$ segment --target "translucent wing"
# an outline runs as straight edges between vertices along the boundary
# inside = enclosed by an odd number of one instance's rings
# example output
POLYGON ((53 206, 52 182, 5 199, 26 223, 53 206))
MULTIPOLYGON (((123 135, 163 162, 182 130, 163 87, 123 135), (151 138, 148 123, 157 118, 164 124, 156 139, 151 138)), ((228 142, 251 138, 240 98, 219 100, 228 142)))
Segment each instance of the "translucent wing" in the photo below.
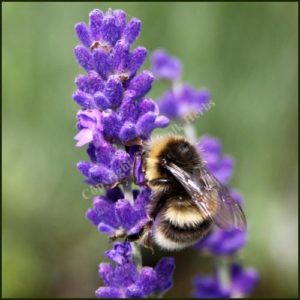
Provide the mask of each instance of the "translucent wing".
POLYGON ((242 230, 245 230, 246 226, 246 218, 239 204, 232 197, 229 192, 228 188, 222 185, 206 168, 196 169, 195 173, 191 175, 173 163, 171 163, 164 165, 177 179, 183 186, 189 194, 197 207, 201 210, 202 214, 207 218, 211 219, 217 226, 223 229, 228 230, 235 228, 242 230))

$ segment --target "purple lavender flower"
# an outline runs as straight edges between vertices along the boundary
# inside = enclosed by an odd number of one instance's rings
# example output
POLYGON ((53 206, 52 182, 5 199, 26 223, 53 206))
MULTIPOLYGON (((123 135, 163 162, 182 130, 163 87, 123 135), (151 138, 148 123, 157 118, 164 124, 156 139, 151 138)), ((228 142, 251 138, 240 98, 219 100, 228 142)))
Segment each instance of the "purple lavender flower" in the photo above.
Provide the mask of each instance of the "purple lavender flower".
MULTIPOLYGON (((77 147, 89 142, 99 145, 99 140, 94 140, 95 136, 91 134, 91 130, 106 139, 121 144, 126 144, 139 139, 147 139, 155 128, 168 126, 168 118, 159 115, 158 107, 153 100, 143 98, 151 88, 154 77, 149 71, 144 71, 138 74, 137 73, 145 61, 148 51, 142 47, 138 47, 130 52, 130 47, 139 35, 141 23, 136 17, 126 23, 126 13, 120 10, 109 10, 104 14, 99 10, 95 9, 90 14, 90 22, 88 27, 85 23, 78 23, 75 27, 78 37, 82 44, 75 47, 74 52, 78 62, 88 74, 78 76, 75 81, 78 89, 73 95, 75 102, 80 105, 83 110, 92 110, 92 113, 100 115, 97 120, 98 124, 88 131, 84 128, 79 128, 80 132, 76 137, 78 141, 77 147)), ((81 111, 79 115, 86 113, 81 111)))
POLYGON ((167 80, 174 81, 180 77, 182 68, 181 63, 176 57, 172 57, 162 49, 157 49, 159 50, 154 51, 152 55, 152 61, 151 59, 152 66, 152 70, 154 74, 154 76, 158 79, 165 79, 167 80))
POLYGON ((208 136, 203 136, 198 142, 197 146, 202 155, 207 167, 221 183, 227 185, 232 177, 234 165, 234 161, 232 157, 228 155, 222 156, 222 148, 221 144, 218 139, 208 136))
POLYGON ((101 298, 141 298, 150 296, 156 294, 164 294, 172 285, 172 276, 175 266, 173 258, 163 258, 160 260, 155 268, 147 267, 137 268, 133 261, 132 251, 130 243, 126 242, 123 243, 119 242, 115 242, 112 250, 104 252, 105 254, 114 264, 114 266, 108 263, 101 263, 99 266, 99 274, 102 279, 105 286, 96 290, 96 297, 101 298))
POLYGON ((98 196, 93 199, 93 207, 89 209, 86 214, 87 218, 95 225, 100 232, 107 234, 111 236, 121 232, 129 234, 133 234, 139 231, 139 230, 147 221, 147 217, 145 207, 150 202, 150 190, 145 188, 140 191, 134 191, 134 195, 135 199, 133 204, 128 200, 124 198, 122 191, 117 187, 112 190, 108 190, 105 196, 98 196))
POLYGON ((230 265, 229 274, 229 282, 223 283, 220 274, 217 269, 214 274, 214 275, 210 277, 204 276, 196 276, 193 281, 194 290, 193 296, 196 298, 231 298, 244 297, 250 294, 258 283, 259 276, 256 270, 252 268, 248 268, 244 269, 240 264, 234 263, 230 265))
POLYGON ((158 101, 158 104, 161 112, 169 118, 172 119, 178 119, 183 118, 189 114, 201 114, 206 111, 208 106, 210 102, 211 97, 209 91, 204 89, 198 90, 187 84, 183 84, 175 89, 168 90, 158 101))

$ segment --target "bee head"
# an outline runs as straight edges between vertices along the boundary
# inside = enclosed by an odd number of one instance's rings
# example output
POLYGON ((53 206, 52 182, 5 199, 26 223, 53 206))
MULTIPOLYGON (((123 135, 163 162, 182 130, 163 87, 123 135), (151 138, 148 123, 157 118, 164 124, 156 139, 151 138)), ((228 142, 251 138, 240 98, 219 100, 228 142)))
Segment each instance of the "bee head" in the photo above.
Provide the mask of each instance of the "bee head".
POLYGON ((168 144, 168 146, 164 149, 166 150, 162 153, 161 160, 161 164, 164 168, 168 163, 173 163, 185 170, 187 171, 191 171, 198 163, 199 165, 199 156, 194 146, 192 145, 188 142, 184 140, 177 140, 172 143, 168 144))

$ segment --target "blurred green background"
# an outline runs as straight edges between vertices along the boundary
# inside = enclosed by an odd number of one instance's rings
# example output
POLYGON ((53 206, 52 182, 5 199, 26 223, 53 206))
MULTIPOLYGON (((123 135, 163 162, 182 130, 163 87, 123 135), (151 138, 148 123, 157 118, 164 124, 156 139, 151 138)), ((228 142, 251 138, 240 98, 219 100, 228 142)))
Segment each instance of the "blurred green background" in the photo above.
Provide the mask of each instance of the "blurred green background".
MULTIPOLYGON (((77 161, 86 158, 85 150, 74 148, 75 115, 78 108, 70 97, 75 88, 74 77, 81 71, 73 56, 73 48, 77 43, 73 28, 76 22, 87 21, 89 11, 96 7, 105 10, 110 7, 125 9, 129 18, 135 16, 142 20, 143 30, 136 45, 143 45, 151 51, 161 47, 181 59, 184 66, 183 80, 197 87, 206 87, 211 90, 215 106, 196 122, 198 136, 207 133, 221 138, 225 152, 236 157, 236 169, 232 183, 245 197, 245 208, 249 225, 249 242, 241 255, 246 265, 257 267, 261 275, 261 281, 253 296, 259 297, 296 296, 298 292, 298 206, 297 202, 298 188, 298 88, 298 58, 297 3, 33 3, 2 3, 3 147, 3 204, 2 272, 4 297, 94 297, 94 290, 102 284, 97 273, 97 264, 104 260, 103 251, 110 247, 108 241, 85 219, 84 214, 91 202, 80 195, 86 187, 75 167, 77 161)), ((175 254, 177 265, 174 288, 166 296, 189 296, 191 292, 191 279, 194 274, 210 272, 210 263, 192 248, 175 254)), ((157 98, 161 92, 161 86, 156 84, 150 96, 157 98)), ((154 264, 157 258, 146 252, 145 263, 154 264)))

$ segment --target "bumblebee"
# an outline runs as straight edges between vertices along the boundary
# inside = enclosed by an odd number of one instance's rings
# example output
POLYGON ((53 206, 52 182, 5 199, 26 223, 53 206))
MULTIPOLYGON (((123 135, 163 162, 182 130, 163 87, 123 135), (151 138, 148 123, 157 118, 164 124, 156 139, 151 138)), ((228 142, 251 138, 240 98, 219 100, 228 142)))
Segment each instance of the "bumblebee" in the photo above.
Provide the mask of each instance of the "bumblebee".
POLYGON ((218 179, 209 172, 195 146, 183 137, 170 135, 158 138, 151 141, 145 148, 142 156, 143 164, 142 168, 145 175, 146 183, 151 189, 151 200, 147 211, 149 219, 138 234, 126 236, 129 241, 137 241, 144 246, 152 249, 153 242, 165 250, 179 250, 192 245, 204 237, 212 228, 214 224, 225 230, 236 228, 244 231, 246 227, 246 219, 243 211, 240 206, 231 196, 227 187, 221 184, 218 179))

